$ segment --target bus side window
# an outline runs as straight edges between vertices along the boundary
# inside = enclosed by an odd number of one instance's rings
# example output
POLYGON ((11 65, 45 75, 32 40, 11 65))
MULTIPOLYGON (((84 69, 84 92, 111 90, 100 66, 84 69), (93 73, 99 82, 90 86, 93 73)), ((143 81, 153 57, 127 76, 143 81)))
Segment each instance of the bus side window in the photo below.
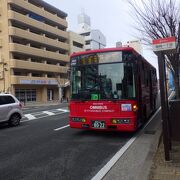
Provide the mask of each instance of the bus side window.
POLYGON ((77 84, 78 89, 81 89, 81 71, 77 71, 76 73, 75 80, 77 84))
POLYGON ((145 69, 143 61, 141 67, 142 67, 141 70, 141 76, 143 85, 145 85, 145 69))

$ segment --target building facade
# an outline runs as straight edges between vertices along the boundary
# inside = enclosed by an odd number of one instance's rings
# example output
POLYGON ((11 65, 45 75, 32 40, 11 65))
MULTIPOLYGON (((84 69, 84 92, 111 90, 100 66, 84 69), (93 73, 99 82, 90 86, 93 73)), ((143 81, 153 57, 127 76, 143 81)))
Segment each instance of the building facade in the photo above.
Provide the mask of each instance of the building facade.
POLYGON ((85 50, 89 50, 105 48, 106 46, 106 39, 102 32, 100 30, 96 29, 91 29, 91 26, 90 17, 85 14, 86 13, 81 13, 78 17, 78 33, 83 36, 85 37, 85 50))
POLYGON ((133 48, 140 54, 144 53, 143 52, 142 49, 142 45, 140 40, 130 40, 132 41, 128 41, 126 46, 132 47, 133 48))
POLYGON ((68 50, 70 50, 70 54, 81 51, 85 51, 85 38, 82 36, 74 32, 70 31, 69 32, 69 45, 70 49, 68 50))
POLYGON ((67 14, 60 10, 41 0, 1 0, 0 3, 0 91, 12 93, 21 101, 28 102, 43 102, 60 100, 65 94, 65 89, 68 83, 68 79, 67 75, 69 60, 69 46, 68 41, 67 22, 66 20, 67 14))

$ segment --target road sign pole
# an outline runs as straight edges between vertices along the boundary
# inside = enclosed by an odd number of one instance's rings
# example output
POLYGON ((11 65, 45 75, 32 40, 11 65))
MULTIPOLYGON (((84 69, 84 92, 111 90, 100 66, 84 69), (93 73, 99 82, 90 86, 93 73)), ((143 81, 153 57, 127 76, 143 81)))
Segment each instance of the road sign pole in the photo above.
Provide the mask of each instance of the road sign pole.
POLYGON ((163 136, 164 150, 165 156, 165 160, 168 161, 170 160, 170 146, 171 148, 170 137, 168 119, 168 99, 167 94, 166 77, 165 64, 165 60, 163 52, 158 52, 158 57, 159 75, 160 90, 161 98, 161 104, 162 112, 161 110, 162 116, 162 120, 163 136))

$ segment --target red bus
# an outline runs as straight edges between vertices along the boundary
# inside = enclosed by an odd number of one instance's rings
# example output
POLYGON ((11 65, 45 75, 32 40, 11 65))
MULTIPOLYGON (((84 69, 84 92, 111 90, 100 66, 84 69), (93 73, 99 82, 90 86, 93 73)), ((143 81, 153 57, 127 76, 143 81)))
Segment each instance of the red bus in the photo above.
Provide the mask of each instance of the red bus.
POLYGON ((69 103, 70 112, 69 123, 71 128, 76 128, 92 130, 104 130, 127 131, 136 131, 140 126, 146 122, 148 118, 156 109, 157 85, 156 69, 131 47, 123 47, 121 48, 108 48, 75 53, 71 55, 70 62, 70 72, 71 92, 70 105, 69 103))

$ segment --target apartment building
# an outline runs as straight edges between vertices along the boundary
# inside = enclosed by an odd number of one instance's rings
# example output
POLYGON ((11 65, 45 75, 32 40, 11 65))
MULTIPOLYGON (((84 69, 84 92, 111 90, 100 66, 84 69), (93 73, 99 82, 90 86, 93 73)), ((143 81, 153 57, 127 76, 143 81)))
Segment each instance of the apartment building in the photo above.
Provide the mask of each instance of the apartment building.
POLYGON ((85 51, 85 38, 82 36, 74 32, 70 31, 69 32, 69 45, 70 49, 68 50, 70 50, 70 54, 81 51, 85 51))
POLYGON ((29 102, 43 102, 60 100, 64 96, 68 96, 66 90, 66 86, 68 86, 68 79, 67 75, 69 60, 69 48, 67 26, 66 13, 41 0, 0 0, 0 92, 9 92, 15 95, 20 101, 29 102))

